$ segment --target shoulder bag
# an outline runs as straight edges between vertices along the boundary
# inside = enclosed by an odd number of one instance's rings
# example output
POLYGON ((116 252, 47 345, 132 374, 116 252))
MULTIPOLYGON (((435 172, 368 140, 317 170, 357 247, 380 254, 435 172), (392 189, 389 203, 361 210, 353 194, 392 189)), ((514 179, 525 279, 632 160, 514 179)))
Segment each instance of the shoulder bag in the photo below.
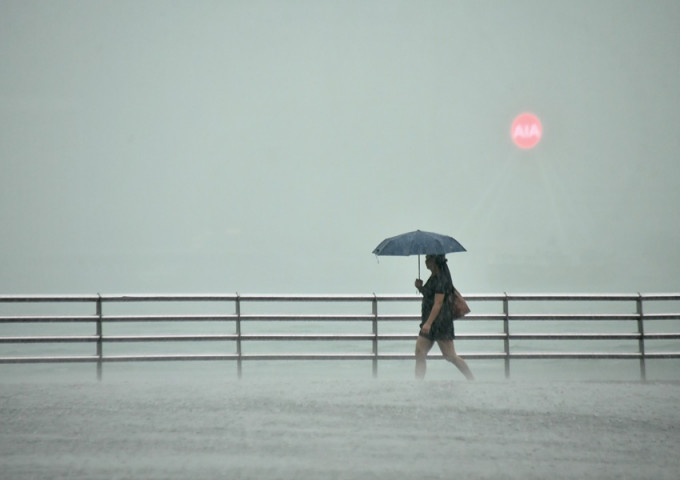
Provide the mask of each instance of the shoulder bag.
POLYGON ((449 302, 452 313, 453 319, 461 318, 468 314, 471 311, 467 303, 458 290, 454 288, 454 295, 449 295, 449 302))

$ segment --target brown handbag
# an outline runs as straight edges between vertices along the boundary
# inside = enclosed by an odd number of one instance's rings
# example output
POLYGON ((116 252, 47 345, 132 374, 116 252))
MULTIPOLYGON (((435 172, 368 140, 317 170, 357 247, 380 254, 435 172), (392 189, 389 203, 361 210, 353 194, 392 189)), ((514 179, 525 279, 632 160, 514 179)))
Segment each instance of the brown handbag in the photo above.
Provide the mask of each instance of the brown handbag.
POLYGON ((449 297, 449 301, 452 313, 453 319, 461 318, 468 314, 471 311, 467 303, 458 290, 454 288, 454 295, 449 297))

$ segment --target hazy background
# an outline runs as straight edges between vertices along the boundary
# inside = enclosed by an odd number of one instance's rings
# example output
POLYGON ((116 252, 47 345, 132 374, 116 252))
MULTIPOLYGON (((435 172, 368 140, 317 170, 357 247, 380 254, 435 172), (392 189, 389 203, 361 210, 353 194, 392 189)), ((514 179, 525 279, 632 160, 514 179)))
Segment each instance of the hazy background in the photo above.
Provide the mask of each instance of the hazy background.
POLYGON ((339 1, 0 1, 0 293, 248 292, 253 293, 411 293, 417 267, 416 258, 373 257, 370 252, 383 238, 419 228, 453 235, 469 252, 449 256, 456 285, 465 292, 678 291, 680 176, 680 1, 339 1), (537 114, 543 123, 543 138, 536 148, 524 152, 513 145, 509 132, 513 118, 526 110, 537 114))

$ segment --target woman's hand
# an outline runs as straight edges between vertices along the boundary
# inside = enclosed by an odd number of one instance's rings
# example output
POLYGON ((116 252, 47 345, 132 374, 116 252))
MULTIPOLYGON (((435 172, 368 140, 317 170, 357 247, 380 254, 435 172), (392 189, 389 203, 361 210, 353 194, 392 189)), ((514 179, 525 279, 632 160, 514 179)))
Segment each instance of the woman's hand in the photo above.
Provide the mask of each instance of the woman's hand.
POLYGON ((421 290, 423 285, 423 281, 420 279, 416 279, 414 284, 416 288, 420 291, 421 290))
POLYGON ((431 328, 431 324, 426 322, 421 328, 421 332, 425 335, 429 335, 431 328))

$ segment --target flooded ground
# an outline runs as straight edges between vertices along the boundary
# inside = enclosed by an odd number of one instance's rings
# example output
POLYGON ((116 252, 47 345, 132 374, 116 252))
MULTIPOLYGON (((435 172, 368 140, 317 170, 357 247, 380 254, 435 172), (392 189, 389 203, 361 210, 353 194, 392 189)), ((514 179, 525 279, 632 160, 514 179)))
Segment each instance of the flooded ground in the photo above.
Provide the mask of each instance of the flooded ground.
POLYGON ((71 377, 34 378, 0 377, 0 455, 2 479, 157 479, 180 478, 282 479, 517 478, 587 478, 676 479, 680 466, 677 448, 680 441, 680 382, 591 382, 506 380, 467 382, 461 379, 444 380, 436 375, 420 383, 409 379, 333 378, 276 375, 239 379, 183 374, 176 377, 110 376, 99 382, 71 377))

